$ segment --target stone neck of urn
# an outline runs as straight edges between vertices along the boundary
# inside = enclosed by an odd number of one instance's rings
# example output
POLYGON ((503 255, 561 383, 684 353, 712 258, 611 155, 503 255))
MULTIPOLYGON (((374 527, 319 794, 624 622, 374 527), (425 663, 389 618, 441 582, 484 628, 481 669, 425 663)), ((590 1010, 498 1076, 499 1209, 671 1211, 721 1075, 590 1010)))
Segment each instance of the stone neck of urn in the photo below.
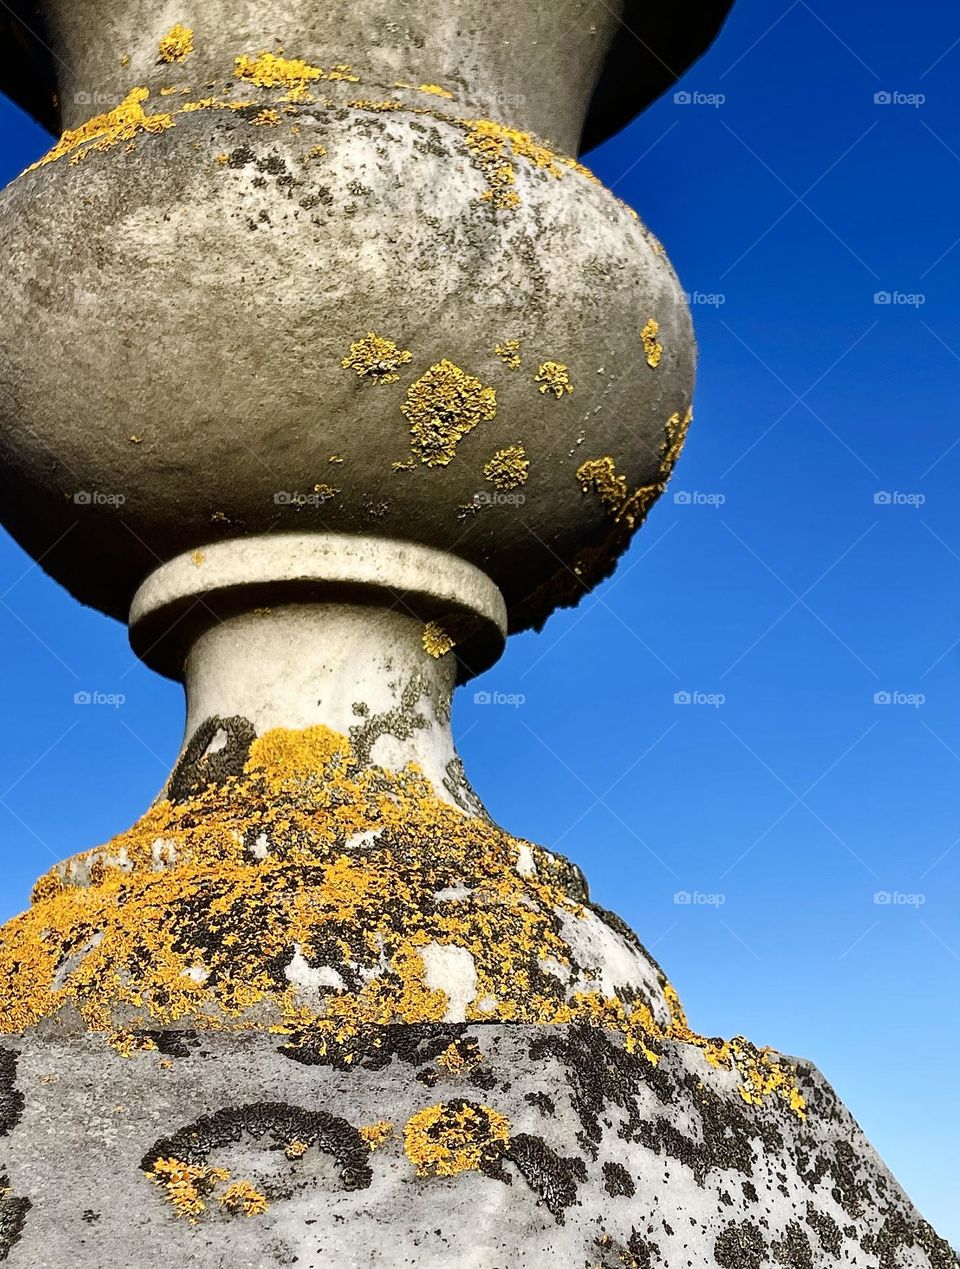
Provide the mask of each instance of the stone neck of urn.
POLYGON ((183 681, 188 705, 184 740, 168 793, 219 754, 225 768, 257 737, 279 727, 298 730, 321 725, 348 738, 359 768, 375 766, 397 771, 415 763, 441 799, 473 815, 486 814, 466 780, 450 727, 453 688, 497 660, 505 636, 506 610, 498 589, 482 572, 447 555, 410 544, 313 534, 223 542, 169 562, 147 579, 134 600, 130 621, 131 643, 147 664, 183 681))
POLYGON ((176 30, 189 32, 190 54, 185 36, 167 40, 172 10, 132 0, 110 5, 110 20, 105 22, 100 0, 43 0, 42 8, 48 39, 59 65, 61 110, 65 128, 74 128, 122 99, 135 86, 157 91, 175 81, 211 88, 231 73, 236 58, 266 51, 340 71, 342 80, 354 67, 368 88, 417 93, 430 86, 457 100, 457 109, 537 133, 569 153, 577 152, 587 108, 619 24, 623 1, 593 7, 576 0, 514 0, 426 0, 401 13, 387 0, 357 0, 349 5, 318 4, 313 0, 206 0, 200 5, 180 5, 176 30))

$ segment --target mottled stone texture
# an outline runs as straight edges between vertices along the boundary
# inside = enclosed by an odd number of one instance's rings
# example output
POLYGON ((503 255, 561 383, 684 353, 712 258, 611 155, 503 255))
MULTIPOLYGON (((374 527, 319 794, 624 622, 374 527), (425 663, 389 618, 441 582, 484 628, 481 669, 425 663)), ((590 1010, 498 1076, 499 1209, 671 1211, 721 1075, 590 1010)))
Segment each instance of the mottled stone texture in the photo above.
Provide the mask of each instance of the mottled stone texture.
POLYGON ((107 22, 97 0, 14 0, 0 8, 0 86, 52 133, 74 126, 83 108, 76 95, 117 89, 154 69, 155 56, 129 57, 139 46, 154 46, 175 20, 197 29, 207 50, 232 35, 266 48, 304 38, 303 55, 364 61, 372 55, 398 79, 426 65, 463 83, 488 78, 492 67, 505 83, 500 95, 482 101, 488 112, 517 124, 537 85, 537 112, 529 125, 573 149, 583 127, 585 145, 598 144, 631 119, 674 82, 711 43, 730 8, 730 0, 688 0, 684 5, 649 5, 640 0, 614 0, 601 6, 586 0, 554 0, 522 4, 506 0, 421 0, 403 5, 401 21, 386 19, 379 0, 355 0, 349 5, 318 5, 310 0, 284 0, 270 5, 247 0, 191 0, 172 6, 141 2, 113 7, 107 22), (564 58, 558 65, 544 59, 544 46, 562 35, 564 58), (99 38, 89 38, 94 25, 99 38))
POLYGON ((954 1269, 960 1261, 921 1219, 816 1069, 800 1062, 797 1075, 810 1112, 805 1123, 775 1100, 749 1107, 737 1094, 736 1079, 709 1066, 701 1052, 677 1045, 654 1066, 596 1027, 438 1026, 383 1028, 348 1066, 282 1036, 154 1034, 155 1049, 121 1058, 94 1036, 49 1040, 35 1033, 0 1051, 0 1171, 8 1177, 0 1208, 0 1254, 15 1269, 103 1269, 108 1265, 227 1267, 430 1266, 685 1269, 827 1269, 954 1269), (164 1159, 218 1172, 191 1218, 178 1214, 171 1192, 148 1175, 164 1159), (470 1125, 448 1175, 429 1175, 433 1146, 451 1120, 470 1125), (245 1216, 241 1199, 252 1192, 256 1213, 245 1216))

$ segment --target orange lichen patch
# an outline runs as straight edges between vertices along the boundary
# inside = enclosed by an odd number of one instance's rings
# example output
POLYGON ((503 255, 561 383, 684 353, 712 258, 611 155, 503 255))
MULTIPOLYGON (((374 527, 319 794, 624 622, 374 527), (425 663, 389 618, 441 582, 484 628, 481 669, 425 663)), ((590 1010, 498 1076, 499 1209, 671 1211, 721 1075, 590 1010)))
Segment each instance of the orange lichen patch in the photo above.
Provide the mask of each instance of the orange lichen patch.
POLYGON ((651 368, 656 369, 659 365, 662 358, 663 347, 657 338, 660 328, 660 324, 655 318, 651 317, 646 324, 641 332, 641 339, 647 363, 651 368))
POLYGON ((683 414, 675 413, 667 421, 660 455, 658 479, 629 493, 626 478, 617 472, 615 460, 609 456, 587 460, 578 467, 576 475, 584 494, 594 491, 612 514, 615 522, 630 530, 643 523, 651 508, 667 486, 683 448, 688 430, 693 417, 692 409, 688 408, 683 414))
POLYGON ((129 1031, 120 1031, 107 1036, 106 1043, 117 1052, 121 1057, 130 1058, 136 1053, 158 1051, 158 1045, 152 1037, 129 1031))
POLYGON ((231 1183, 218 1202, 232 1214, 250 1217, 263 1214, 268 1210, 269 1206, 266 1196, 258 1190, 247 1179, 231 1183))
POLYGON ((521 343, 520 339, 509 339, 495 346, 494 351, 496 356, 510 369, 519 369, 522 364, 521 343))
POLYGON ((122 103, 110 111, 93 117, 77 128, 64 133, 57 144, 27 170, 32 171, 69 154, 72 162, 79 162, 92 151, 103 152, 132 141, 142 134, 158 134, 175 125, 173 115, 169 113, 146 114, 142 106, 150 97, 149 90, 143 86, 131 90, 122 103))
POLYGON ((394 1123, 387 1121, 379 1121, 370 1125, 362 1126, 358 1129, 359 1134, 371 1152, 377 1151, 394 1133, 394 1123))
POLYGON ((529 478, 530 463, 526 456, 525 448, 521 445, 513 445, 497 451, 485 465, 483 471, 485 479, 493 484, 497 489, 505 491, 523 486, 529 478))
POLYGON ((496 393, 494 387, 484 386, 479 380, 445 358, 433 366, 409 388, 401 410, 410 426, 411 445, 420 462, 429 466, 445 466, 451 462, 462 439, 480 423, 492 420, 496 414, 496 393))
POLYGON ((584 494, 593 489, 607 508, 614 512, 618 511, 627 496, 627 482, 625 477, 617 473, 615 460, 609 456, 584 461, 577 470, 576 476, 582 487, 584 494))
POLYGON ((486 1059, 477 1045, 468 1038, 467 1042, 453 1041, 437 1059, 435 1064, 446 1074, 453 1077, 469 1077, 482 1068, 486 1059))
POLYGON ((178 22, 167 34, 163 36, 159 43, 159 61, 163 63, 181 63, 194 51, 194 31, 178 22))
POLYGON ((354 73, 353 68, 348 64, 339 64, 332 67, 326 76, 329 80, 356 83, 360 83, 360 76, 354 73))
POLYGON ((554 361, 546 361, 539 366, 535 379, 540 386, 539 390, 541 394, 552 393, 557 400, 562 399, 565 393, 572 393, 575 389, 569 378, 569 369, 565 364, 554 361))
POLYGON ((431 621, 425 625, 422 632, 421 641, 425 652, 435 659, 439 659, 451 651, 456 645, 455 639, 439 622, 431 621))
POLYGON ((173 1206, 178 1216, 186 1218, 193 1224, 206 1209, 205 1199, 217 1184, 229 1180, 230 1173, 226 1170, 205 1165, 194 1165, 172 1158, 156 1160, 149 1174, 152 1180, 164 1190, 166 1198, 173 1206))
POLYGON ((245 54, 236 58, 234 74, 237 78, 260 88, 271 89, 281 88, 286 90, 282 101, 310 101, 309 84, 324 78, 322 69, 299 59, 289 59, 262 50, 255 59, 245 54))
POLYGON ((401 349, 395 341, 370 331, 366 336, 352 343, 348 353, 340 362, 344 369, 353 369, 360 378, 367 378, 376 383, 386 384, 399 381, 399 368, 412 360, 412 354, 409 350, 401 349))
POLYGON ((502 1154, 509 1141, 510 1123, 507 1117, 492 1108, 461 1100, 431 1106, 413 1115, 404 1126, 404 1145, 407 1156, 420 1177, 449 1177, 468 1171, 475 1171, 496 1161, 502 1154))

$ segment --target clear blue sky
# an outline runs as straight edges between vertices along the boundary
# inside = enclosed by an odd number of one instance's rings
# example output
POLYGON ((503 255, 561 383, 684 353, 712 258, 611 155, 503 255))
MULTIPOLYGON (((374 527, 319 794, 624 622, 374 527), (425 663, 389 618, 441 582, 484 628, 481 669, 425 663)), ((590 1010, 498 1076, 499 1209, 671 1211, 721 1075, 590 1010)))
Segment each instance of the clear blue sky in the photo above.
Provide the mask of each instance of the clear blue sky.
MULTIPOLYGON (((956 1150, 960 1120, 955 1074, 960 1036, 960 533, 956 490, 960 477, 960 219, 960 9, 945 0, 795 3, 739 0, 718 45, 680 85, 695 101, 666 100, 587 160, 663 239, 688 291, 724 299, 693 307, 702 349, 696 423, 673 485, 613 579, 575 611, 554 617, 542 635, 515 638, 499 666, 460 695, 454 721, 472 781, 506 828, 566 852, 588 870, 596 898, 628 918, 669 972, 700 1031, 749 1037, 810 1058, 826 1073, 929 1220, 960 1243, 956 1150), (476 689, 526 696, 521 708, 475 705, 476 689), (723 704, 676 704, 677 692, 725 698, 723 704), (676 904, 677 891, 724 901, 676 904)), ((5 538, 0 543, 0 628, 6 725, 0 734, 1 919, 24 907, 32 879, 50 863, 119 832, 139 815, 166 777, 182 731, 181 691, 136 665, 121 626, 80 608, 5 538), (74 706, 78 689, 126 695, 123 708, 74 706)), ((0 182, 13 178, 48 142, 19 112, 0 100, 0 182)))

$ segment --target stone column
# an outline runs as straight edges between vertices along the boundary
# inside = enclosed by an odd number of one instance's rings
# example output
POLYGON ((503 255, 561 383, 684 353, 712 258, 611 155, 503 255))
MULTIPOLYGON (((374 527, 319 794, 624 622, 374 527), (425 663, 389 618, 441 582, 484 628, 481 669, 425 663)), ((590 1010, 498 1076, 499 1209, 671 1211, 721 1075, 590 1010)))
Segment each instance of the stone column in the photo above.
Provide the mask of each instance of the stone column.
POLYGON ((0 932, 0 1256, 16 1267, 136 1265, 633 1266, 821 1264, 956 1266, 952 1253, 919 1218, 815 1069, 747 1043, 693 1032, 664 973, 620 919, 593 904, 579 868, 493 824, 466 778, 448 729, 452 690, 495 662, 509 632, 535 627, 608 576, 668 481, 690 425, 695 351, 686 301, 659 241, 575 158, 583 131, 600 140, 649 101, 711 40, 727 6, 715 1, 683 16, 644 5, 430 0, 415 3, 189 0, 183 5, 50 0, 12 15, 44 27, 0 73, 38 118, 67 128, 50 152, 0 196, 0 505, 6 526, 76 598, 129 623, 132 645, 147 664, 186 685, 185 744, 163 793, 130 830, 59 865, 37 883, 31 908, 0 932))

